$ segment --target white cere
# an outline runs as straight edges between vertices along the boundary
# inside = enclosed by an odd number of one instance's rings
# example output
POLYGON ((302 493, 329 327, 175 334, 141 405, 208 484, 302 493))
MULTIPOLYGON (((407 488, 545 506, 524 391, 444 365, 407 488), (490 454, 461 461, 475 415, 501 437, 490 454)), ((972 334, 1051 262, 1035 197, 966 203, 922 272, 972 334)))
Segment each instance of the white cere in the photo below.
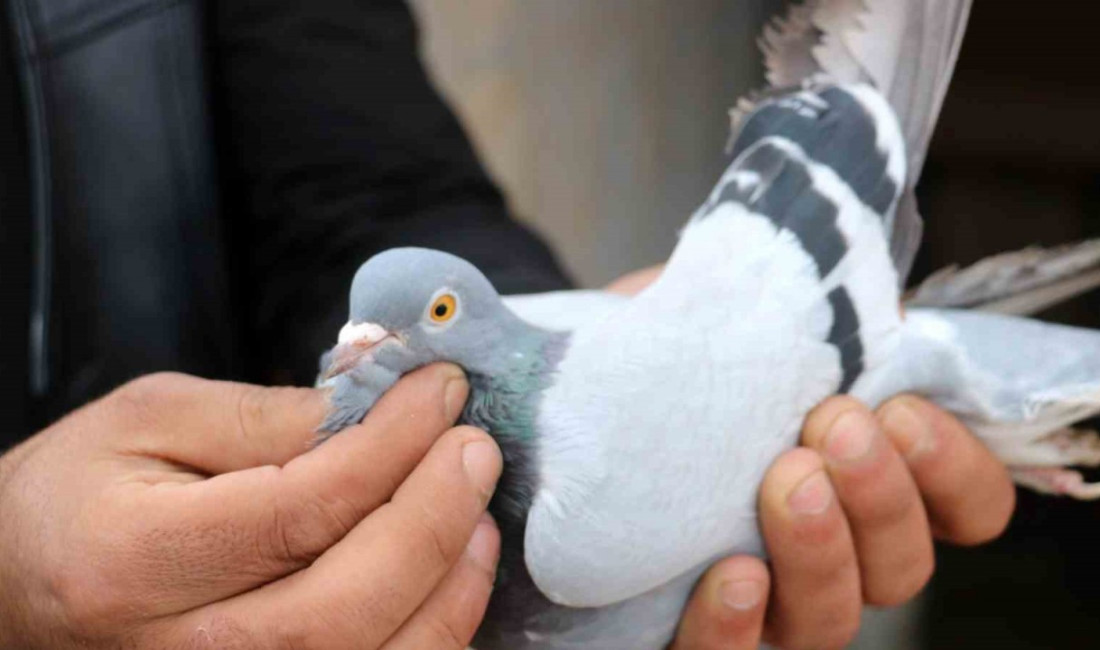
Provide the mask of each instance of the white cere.
POLYGON ((379 325, 372 323, 366 323, 355 324, 350 321, 341 328, 338 337, 338 344, 344 344, 356 341, 364 341, 372 344, 380 341, 388 335, 387 331, 379 325))

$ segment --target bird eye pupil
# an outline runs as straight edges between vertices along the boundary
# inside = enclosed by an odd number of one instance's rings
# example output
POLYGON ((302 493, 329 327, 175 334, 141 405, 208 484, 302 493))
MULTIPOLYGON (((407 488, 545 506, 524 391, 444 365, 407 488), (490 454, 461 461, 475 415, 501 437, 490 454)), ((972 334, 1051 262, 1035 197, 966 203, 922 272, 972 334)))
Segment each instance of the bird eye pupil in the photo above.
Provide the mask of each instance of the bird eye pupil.
POLYGON ((432 302, 428 312, 431 320, 437 324, 441 324, 449 321, 455 316, 457 307, 456 297, 452 294, 446 293, 437 298, 432 302))

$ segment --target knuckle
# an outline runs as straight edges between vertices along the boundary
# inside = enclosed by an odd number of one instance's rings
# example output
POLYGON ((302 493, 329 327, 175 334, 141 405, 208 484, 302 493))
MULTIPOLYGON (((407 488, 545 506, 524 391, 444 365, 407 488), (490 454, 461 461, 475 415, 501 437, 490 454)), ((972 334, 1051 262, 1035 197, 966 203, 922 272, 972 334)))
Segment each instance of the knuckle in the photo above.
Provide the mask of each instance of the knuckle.
POLYGON ((847 523, 838 511, 804 521, 793 522, 789 531, 789 538, 797 549, 818 549, 822 553, 816 557, 822 562, 833 560, 833 564, 847 563, 847 558, 854 553, 847 523))
POLYGON ((453 559, 457 554, 456 543, 451 538, 441 520, 429 507, 423 506, 417 515, 409 519, 412 530, 409 539, 416 540, 424 560, 438 567, 447 567, 451 565, 453 559))
POLYGON ((434 616, 429 616, 425 622, 429 635, 433 641, 430 645, 430 647, 442 650, 464 650, 467 646, 467 642, 460 635, 453 622, 446 619, 441 619, 434 616))
POLYGON ((242 438, 249 439, 260 437, 263 432, 287 413, 309 404, 315 397, 315 392, 311 389, 292 387, 271 387, 242 384, 237 387, 236 403, 237 407, 238 427, 242 438))
POLYGON ((857 502, 845 504, 845 511, 848 518, 853 525, 864 531, 884 531, 900 529, 910 522, 916 519, 915 514, 918 508, 922 508, 918 493, 914 488, 898 494, 891 494, 887 492, 872 493, 857 502))
POLYGON ((913 599, 923 590, 930 580, 934 571, 934 560, 929 552, 929 557, 925 560, 912 563, 906 570, 894 575, 888 576, 888 579, 865 591, 865 602, 869 605, 877 607, 894 607, 902 605, 913 599))
POLYGON ((269 538, 267 542, 268 554, 279 567, 292 566, 301 566, 311 563, 327 548, 344 537, 354 525, 338 516, 332 504, 316 496, 301 495, 288 505, 282 500, 276 501, 269 531, 269 538))
POLYGON ((247 384, 239 384, 238 406, 243 422, 255 427, 271 421, 274 417, 278 416, 277 406, 283 404, 298 406, 303 405, 311 401, 315 394, 314 390, 305 388, 285 386, 278 386, 272 387, 247 384))
POLYGON ((1010 484, 1001 488, 997 488, 985 498, 976 501, 968 508, 958 508, 949 516, 941 516, 937 531, 939 537, 959 546, 977 546, 993 541, 1002 535, 1008 527, 1015 507, 1016 491, 1010 484))
POLYGON ((113 392, 108 402, 121 416, 140 426, 156 426, 164 416, 163 408, 170 398, 178 392, 185 377, 177 373, 161 372, 140 377, 125 384, 113 392))
POLYGON ((139 377, 123 385, 117 392, 130 399, 136 399, 140 401, 152 400, 160 396, 176 392, 187 379, 185 375, 172 372, 157 372, 139 377))
POLYGON ((238 423, 241 436, 247 439, 253 437, 266 420, 270 410, 271 392, 276 389, 269 389, 258 386, 247 385, 242 387, 238 392, 237 407, 238 423))

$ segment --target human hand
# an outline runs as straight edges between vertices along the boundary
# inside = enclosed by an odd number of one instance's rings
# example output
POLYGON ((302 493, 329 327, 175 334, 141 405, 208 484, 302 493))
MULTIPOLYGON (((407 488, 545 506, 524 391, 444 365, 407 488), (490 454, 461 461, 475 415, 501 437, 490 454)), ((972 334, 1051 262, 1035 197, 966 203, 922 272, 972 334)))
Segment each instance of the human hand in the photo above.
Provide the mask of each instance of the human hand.
POLYGON ((925 400, 907 395, 890 400, 873 413, 856 400, 844 396, 827 399, 806 418, 800 447, 786 453, 772 465, 762 484, 759 500, 761 526, 770 557, 770 574, 762 560, 745 556, 730 558, 713 566, 700 582, 682 620, 675 649, 756 648, 760 639, 784 649, 842 648, 857 635, 862 605, 895 606, 910 600, 925 586, 934 568, 932 538, 963 545, 980 544, 1001 534, 1014 509, 1015 491, 1004 466, 953 417, 925 400))
MULTIPOLYGON (((800 447, 784 454, 772 465, 760 489, 759 510, 762 531, 771 561, 770 568, 758 558, 739 555, 716 563, 699 582, 682 618, 673 650, 755 649, 762 640, 786 649, 843 647, 857 635, 863 605, 895 606, 914 598, 934 571, 933 538, 964 545, 980 544, 1001 534, 1014 510, 1015 491, 1005 467, 951 415, 919 397, 903 396, 890 400, 873 413, 857 401, 844 396, 827 399, 805 419, 800 447)), ((607 287, 608 291, 632 295, 652 282, 662 271, 660 265, 627 274, 607 287)))
POLYGON ((500 535, 484 511, 501 469, 500 451, 486 434, 470 427, 450 428, 466 400, 467 384, 458 368, 438 364, 410 374, 385 395, 363 423, 306 452, 326 408, 323 394, 309 389, 265 388, 165 374, 141 378, 65 418, 0 459, 0 647, 39 648, 175 647, 202 648, 285 647, 308 648, 464 648, 480 622, 492 587, 500 535))

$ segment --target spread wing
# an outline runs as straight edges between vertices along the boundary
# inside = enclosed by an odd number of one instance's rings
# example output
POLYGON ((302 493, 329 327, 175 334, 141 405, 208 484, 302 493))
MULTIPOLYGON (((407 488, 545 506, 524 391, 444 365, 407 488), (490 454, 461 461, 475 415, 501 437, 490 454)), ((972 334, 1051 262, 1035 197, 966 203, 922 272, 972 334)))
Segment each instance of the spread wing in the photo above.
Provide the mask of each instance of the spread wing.
POLYGON ((868 88, 827 88, 783 97, 761 106, 743 128, 734 162, 686 228, 665 271, 653 285, 600 320, 577 327, 538 412, 540 485, 527 521, 525 558, 538 588, 558 603, 576 606, 603 606, 647 592, 717 556, 732 551, 759 552, 755 515, 755 489, 771 460, 795 442, 804 414, 825 396, 848 387, 886 358, 899 323, 896 277, 888 251, 886 221, 900 194, 905 162, 901 137, 885 103, 868 88))
MULTIPOLYGON (((761 37, 767 78, 773 90, 797 86, 807 79, 824 77, 840 83, 870 82, 886 96, 899 119, 908 151, 908 180, 892 231, 892 254, 903 282, 920 242, 922 226, 912 191, 917 183, 956 62, 970 12, 971 0, 811 0, 790 6, 785 15, 775 19, 761 37)), ((755 103, 750 98, 733 114, 735 129, 746 110, 755 103)))

